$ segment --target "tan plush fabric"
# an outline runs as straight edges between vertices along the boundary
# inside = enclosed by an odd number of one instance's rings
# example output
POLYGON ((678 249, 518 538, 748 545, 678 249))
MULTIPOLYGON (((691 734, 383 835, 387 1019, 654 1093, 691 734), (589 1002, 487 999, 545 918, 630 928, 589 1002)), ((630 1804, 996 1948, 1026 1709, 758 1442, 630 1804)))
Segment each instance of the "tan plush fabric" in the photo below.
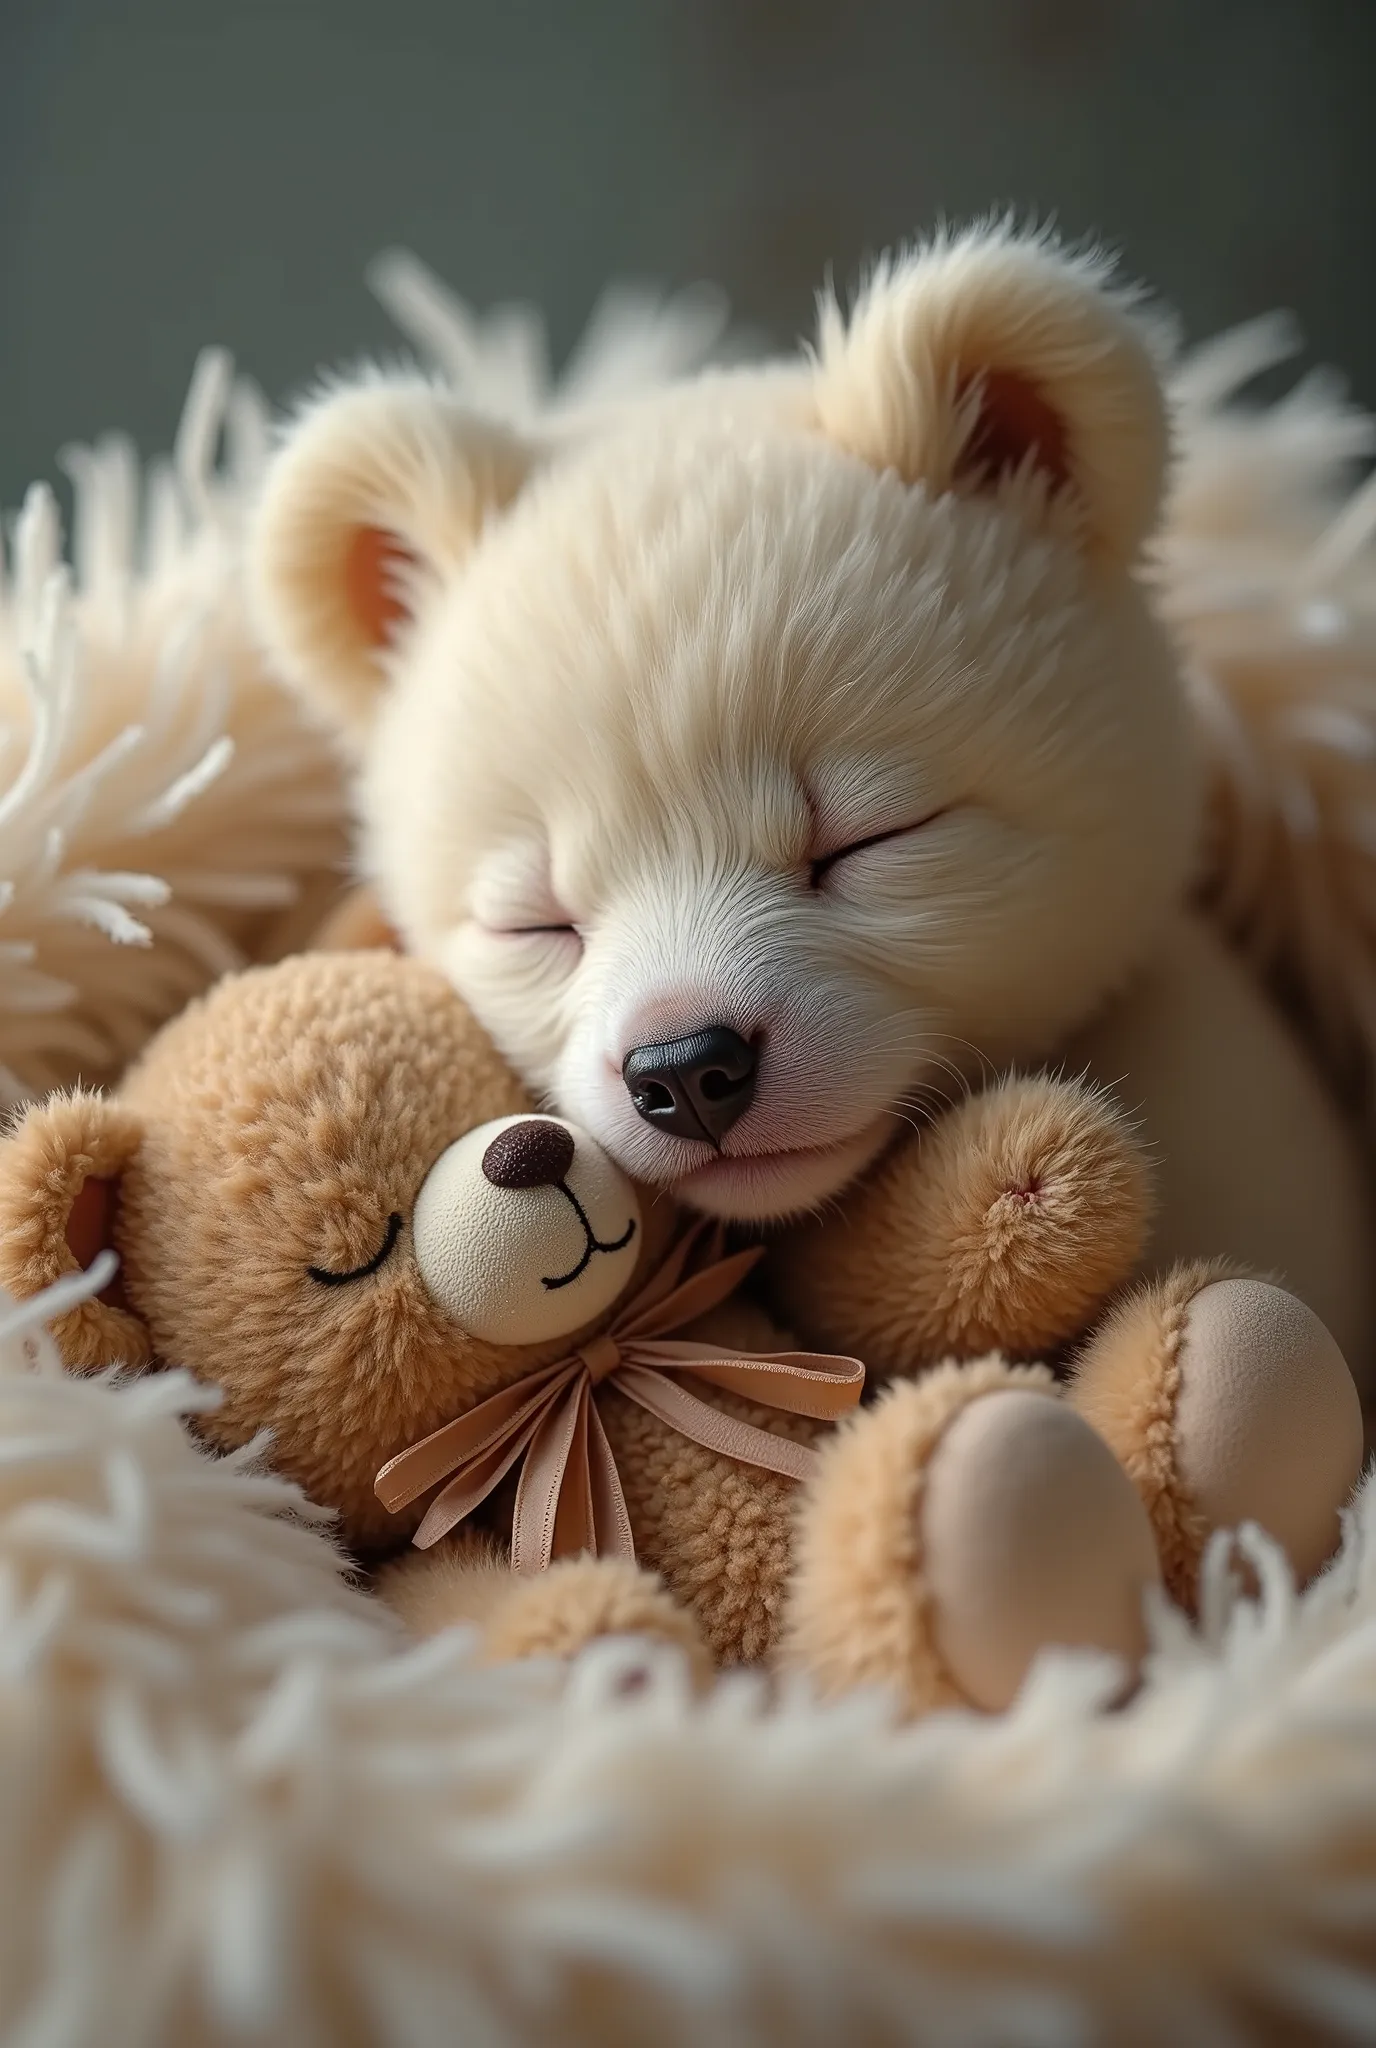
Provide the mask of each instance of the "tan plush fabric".
POLYGON ((1176 1455, 1175 1414, 1181 1379, 1181 1357, 1191 1301, 1204 1288, 1231 1273, 1228 1265, 1217 1262, 1179 1268, 1131 1293, 1114 1308, 1076 1363, 1071 1395, 1077 1407, 1115 1451, 1141 1493, 1156 1529, 1166 1583, 1177 1599, 1193 1598, 1198 1567, 1209 1531, 1206 1520, 1184 1484, 1176 1455))
POLYGON ((1140 978, 1069 1054, 1072 1071, 1091 1056, 1102 1074, 1133 1076, 1116 1091, 1132 1108, 1140 1137, 1153 1161, 1157 1196, 1144 1264, 1148 1273, 1222 1256, 1255 1272, 1275 1274, 1306 1301, 1331 1329, 1364 1389, 1376 1396, 1376 1264, 1369 1251, 1376 1234, 1369 1155, 1355 1142, 1352 1120, 1343 1118, 1313 1058, 1275 1004, 1259 1001, 1256 982, 1244 964, 1202 917, 1181 918, 1151 972, 1140 978))
POLYGON ((771 1256, 771 1281, 780 1307, 809 1342, 857 1347, 874 1374, 909 1372, 951 1349, 973 1357, 994 1347, 1032 1357, 1088 1324, 1097 1308, 1132 1270, 1144 1245, 1151 1204, 1150 1176, 1126 1115, 1107 1093, 1080 1083, 1021 1077, 978 1092, 904 1142, 831 1214, 786 1232, 771 1256))
POLYGON ((165 1033, 128 1077, 119 1102, 143 1123, 143 1143, 121 1186, 116 1236, 130 1297, 147 1321, 157 1357, 196 1366, 225 1389, 213 1431, 225 1444, 245 1441, 264 1426, 273 1429, 279 1465, 314 1498, 342 1510, 351 1541, 371 1548, 406 1535, 373 1498, 373 1480, 383 1461, 500 1383, 506 1361, 500 1348, 456 1343, 408 1257, 392 1261, 369 1287, 324 1289, 310 1279, 308 1264, 347 1271, 376 1252, 394 1210, 408 1214, 424 1172, 449 1138, 488 1117, 520 1111, 528 1099, 436 974, 416 964, 354 956, 307 956, 224 984, 165 1033))
POLYGON ((378 1590, 416 1636, 430 1636, 461 1622, 479 1625, 479 1653, 490 1665, 533 1657, 568 1658, 599 1637, 616 1635, 670 1644, 684 1653, 697 1680, 705 1681, 714 1667, 690 1611, 667 1593, 653 1574, 630 1562, 603 1562, 584 1557, 556 1561, 545 1573, 513 1583, 504 1547, 490 1537, 458 1538, 425 1557, 384 1568, 377 1578, 378 1590))

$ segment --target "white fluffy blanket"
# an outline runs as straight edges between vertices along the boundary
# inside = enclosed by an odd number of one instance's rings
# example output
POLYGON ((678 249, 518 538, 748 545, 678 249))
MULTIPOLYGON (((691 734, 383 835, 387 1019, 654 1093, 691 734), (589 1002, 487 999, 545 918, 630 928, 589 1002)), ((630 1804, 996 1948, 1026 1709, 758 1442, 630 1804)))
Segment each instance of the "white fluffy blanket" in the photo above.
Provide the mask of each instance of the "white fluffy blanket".
POLYGON ((1008 2044, 1008 2048, 1372 2041, 1376 2019, 1376 1491, 1362 1494, 1338 1565, 1298 1599, 1275 1552, 1252 1540, 1262 1597, 1246 1601, 1216 1551, 1198 1631, 1162 1609, 1147 1684, 1125 1711, 1103 1711, 1113 1674, 1086 1657, 1046 1659, 1003 1719, 951 1713, 896 1731, 876 1699, 826 1709, 737 1680, 695 1705, 672 1655, 605 1644, 563 1676, 546 1668, 475 1669, 461 1634, 410 1650, 347 1578, 303 1503, 244 1456, 213 1463, 194 1450, 179 1417, 208 1398, 177 1374, 120 1386, 19 1369, 25 1318, 10 1316, 0 1343, 0 2038, 15 2048, 187 2048, 258 2041, 296 2048, 661 2044, 1008 2044))

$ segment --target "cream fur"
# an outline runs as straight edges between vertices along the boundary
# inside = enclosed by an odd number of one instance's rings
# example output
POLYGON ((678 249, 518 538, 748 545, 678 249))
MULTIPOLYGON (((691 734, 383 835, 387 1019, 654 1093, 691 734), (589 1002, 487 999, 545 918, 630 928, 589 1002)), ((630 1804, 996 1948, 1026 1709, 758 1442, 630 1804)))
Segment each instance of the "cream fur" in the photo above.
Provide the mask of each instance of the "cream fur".
POLYGON ((530 446, 529 481, 512 502, 488 477, 487 430, 433 396, 424 447, 462 511, 427 541, 406 475, 383 506, 376 481, 398 449, 417 466, 417 393, 384 383, 326 401, 292 435, 269 483, 251 562, 269 642, 350 727, 359 760, 366 861, 404 938, 443 965, 528 1082, 590 1129, 635 1175, 711 1211, 753 1219, 797 1213, 836 1192, 876 1155, 901 1114, 982 1066, 1073 1055, 1171 1136, 1159 1242, 1284 1270, 1363 1368, 1372 1347, 1371 1220, 1351 1143, 1256 992, 1215 1004, 1211 966, 1173 991, 1199 1031, 1183 1078, 1154 1040, 1118 1064, 1113 1013, 1169 962, 1200 850, 1203 788, 1196 729, 1174 651, 1146 598, 1139 553, 1160 512, 1167 438, 1154 331, 1095 263, 1004 230, 980 230, 880 266, 849 318, 827 307, 814 358, 709 375, 657 398, 565 416, 530 446), (765 1042, 757 1097, 717 1157, 638 1121, 618 1073, 630 1047, 720 1022, 765 1042), (406 617, 373 660, 367 698, 321 622, 322 586, 293 565, 336 555, 359 524, 379 523, 425 556, 406 617), (1309 1126, 1287 1176, 1270 1174, 1265 1229, 1248 1190, 1203 1204, 1191 1193, 1220 1164, 1253 1187, 1267 1162, 1259 1138, 1275 1100, 1302 1106, 1309 1126), (1170 1114, 1233 1061, 1238 1014, 1247 1037, 1244 1158, 1221 1158, 1207 1120, 1170 1114), (840 846, 927 821, 839 864, 814 891, 808 863, 840 846), (366 401, 374 438, 364 459, 350 437, 366 401))
POLYGON ((1180 918, 1132 990, 1068 1048, 1072 1065, 1086 1064, 1116 1086, 1136 1114, 1157 1167, 1158 1202, 1147 1262, 1157 1271, 1178 1260, 1228 1255, 1264 1272, 1280 1274, 1327 1322, 1360 1377, 1370 1386, 1376 1322, 1372 1246, 1376 1241, 1363 1162, 1355 1134, 1341 1117, 1314 1063, 1239 961, 1200 919, 1180 918))
POLYGON ((1021 375, 1046 399, 1066 427, 1068 464, 1091 544, 1121 564, 1132 564, 1157 521, 1167 453, 1167 424, 1156 359, 1168 344, 1164 326, 1144 318, 1135 294, 1114 287, 1111 265, 1099 255, 1054 253, 1046 240, 977 234, 938 238, 914 260, 882 259, 847 317, 834 300, 823 298, 820 317, 818 413, 825 432, 876 468, 895 468, 907 481, 940 491, 958 485, 979 401, 969 382, 982 368, 1021 375))

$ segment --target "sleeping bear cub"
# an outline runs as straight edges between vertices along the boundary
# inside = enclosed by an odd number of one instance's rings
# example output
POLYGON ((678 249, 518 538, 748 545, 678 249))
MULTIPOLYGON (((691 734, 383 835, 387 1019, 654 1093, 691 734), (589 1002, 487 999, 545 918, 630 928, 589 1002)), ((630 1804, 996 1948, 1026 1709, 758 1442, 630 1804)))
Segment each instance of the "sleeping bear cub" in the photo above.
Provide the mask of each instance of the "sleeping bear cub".
POLYGON ((1054 1061, 1104 1082, 1140 1121, 1158 1164, 1162 1196, 1146 1265, 1219 1255, 1280 1276, 1327 1321, 1359 1374, 1373 1351, 1372 1221, 1355 1146, 1281 1017, 1187 904, 1202 815, 1193 732, 1176 654, 1152 612, 1138 574, 1161 509, 1170 438, 1153 328, 1098 261, 1005 229, 980 229, 879 265, 848 315, 828 304, 814 349, 516 431, 418 377, 373 374, 332 390, 294 424, 274 465, 251 539, 251 582, 266 641, 283 669, 346 735, 357 763, 365 869, 407 945, 440 963, 528 1084, 588 1129, 634 1178, 715 1215, 761 1222, 809 1213, 861 1174, 916 1111, 982 1070, 1054 1061))

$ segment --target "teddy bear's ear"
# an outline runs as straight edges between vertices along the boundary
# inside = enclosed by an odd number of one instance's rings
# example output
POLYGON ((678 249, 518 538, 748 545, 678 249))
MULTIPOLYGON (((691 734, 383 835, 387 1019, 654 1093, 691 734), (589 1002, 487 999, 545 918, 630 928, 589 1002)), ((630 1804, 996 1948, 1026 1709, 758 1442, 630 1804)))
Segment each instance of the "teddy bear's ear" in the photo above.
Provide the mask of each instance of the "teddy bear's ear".
POLYGON ((1160 372, 1167 345, 1165 324, 1142 315, 1132 294, 1113 285, 1104 258, 1067 253, 1046 237, 985 229, 937 240, 908 257, 885 260, 866 284, 848 319, 834 301, 823 304, 816 362, 816 404, 828 436, 869 463, 938 492, 992 490, 1019 472, 1040 486, 1035 503, 1074 507, 1085 546, 1120 565, 1134 560, 1159 516, 1168 452, 1168 426, 1160 372))
POLYGON ((453 572, 466 559, 487 518, 513 501, 533 466, 535 454, 511 431, 470 411, 428 383, 377 378, 335 391, 314 405, 290 430, 271 467, 249 536, 248 567, 251 600, 268 650, 292 682, 351 738, 367 730, 385 681, 387 652, 404 630, 428 582, 453 572))
MULTIPOLYGON (((136 1155, 142 1136, 138 1120, 122 1106, 94 1093, 56 1095, 28 1110, 10 1134, 0 1141, 0 1284, 16 1299, 30 1299, 59 1279, 87 1270, 102 1250, 113 1248, 120 1177, 136 1155)), ((114 1363, 140 1367, 150 1362, 152 1349, 148 1328, 128 1307, 118 1275, 99 1296, 85 1301, 53 1320, 52 1334, 64 1362, 78 1370, 97 1370, 114 1363)))

